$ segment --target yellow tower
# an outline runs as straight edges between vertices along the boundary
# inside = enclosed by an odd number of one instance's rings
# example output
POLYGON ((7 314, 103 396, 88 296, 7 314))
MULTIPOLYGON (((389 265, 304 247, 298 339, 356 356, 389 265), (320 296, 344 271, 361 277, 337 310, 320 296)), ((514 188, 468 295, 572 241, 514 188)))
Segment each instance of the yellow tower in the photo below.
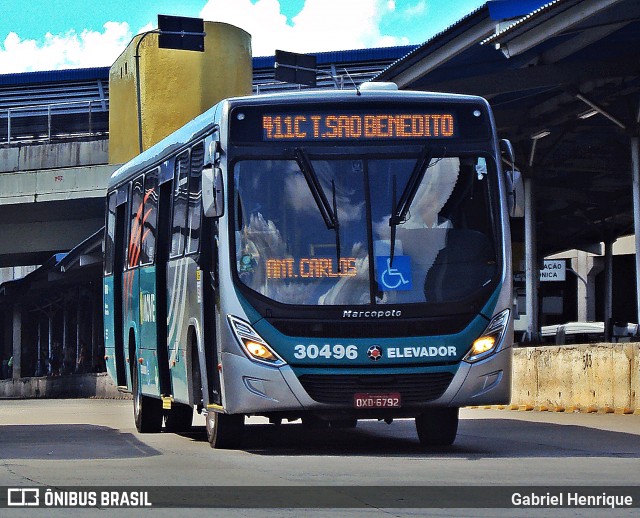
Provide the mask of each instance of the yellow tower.
MULTIPOLYGON (((252 91, 252 67, 251 36, 246 32, 232 25, 215 22, 204 22, 205 37, 204 52, 164 49, 158 48, 158 34, 148 34, 139 45, 140 105, 143 151, 148 148, 224 98, 241 95, 249 95, 252 91)), ((109 162, 113 164, 124 163, 139 154, 139 134, 136 78, 136 47, 142 35, 137 35, 110 68, 109 85, 109 162)))

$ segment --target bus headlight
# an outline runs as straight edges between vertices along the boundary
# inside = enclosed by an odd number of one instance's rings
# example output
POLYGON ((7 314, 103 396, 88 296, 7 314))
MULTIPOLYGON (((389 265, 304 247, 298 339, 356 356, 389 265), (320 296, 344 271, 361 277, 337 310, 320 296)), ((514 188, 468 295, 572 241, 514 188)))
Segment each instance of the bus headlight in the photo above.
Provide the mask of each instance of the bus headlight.
POLYGON ((228 314, 228 320, 231 328, 236 338, 244 351, 250 359, 273 366, 279 366, 285 363, 270 347, 267 343, 253 328, 249 323, 228 314))
POLYGON ((487 357, 494 352, 501 342, 508 327, 510 313, 510 309, 505 309, 494 317, 490 322, 481 336, 474 341, 470 350, 464 358, 464 361, 471 363, 478 361, 487 357))

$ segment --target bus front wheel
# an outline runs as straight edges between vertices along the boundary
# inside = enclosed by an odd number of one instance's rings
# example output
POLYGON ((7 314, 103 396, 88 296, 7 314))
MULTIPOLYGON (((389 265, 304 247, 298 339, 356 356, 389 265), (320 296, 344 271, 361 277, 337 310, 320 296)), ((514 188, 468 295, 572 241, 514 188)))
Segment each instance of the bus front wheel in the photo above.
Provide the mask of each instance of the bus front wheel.
POLYGON ((208 411, 206 418, 206 428, 208 440, 212 448, 221 449, 236 449, 241 446, 245 428, 244 418, 244 414, 232 415, 212 411, 208 411))
POLYGON ((343 419, 331 420, 330 423, 331 428, 344 429, 351 429, 357 427, 357 419, 354 418, 350 419, 347 418, 343 419))
POLYGON ((303 416, 301 420, 302 422, 302 426, 307 429, 312 430, 320 430, 329 428, 330 424, 329 421, 323 419, 313 414, 308 414, 303 416))
POLYGON ((135 365, 132 369, 132 381, 133 403, 134 417, 136 428, 139 433, 156 433, 161 432, 163 415, 162 412, 162 403, 160 399, 150 397, 143 395, 141 389, 138 378, 138 370, 135 365))
POLYGON ((456 437, 458 427, 459 415, 459 408, 433 408, 419 415, 415 418, 415 422, 418 435, 421 445, 426 447, 439 446, 448 446, 452 445, 456 437))

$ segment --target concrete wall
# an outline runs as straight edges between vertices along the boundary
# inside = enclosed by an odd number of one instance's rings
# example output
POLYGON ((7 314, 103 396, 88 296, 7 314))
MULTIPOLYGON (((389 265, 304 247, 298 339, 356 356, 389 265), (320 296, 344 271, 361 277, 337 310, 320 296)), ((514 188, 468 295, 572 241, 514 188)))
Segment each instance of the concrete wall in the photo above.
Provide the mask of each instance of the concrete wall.
POLYGON ((560 409, 590 411, 610 409, 627 412, 640 409, 640 344, 636 343, 605 344, 520 348, 514 349, 513 385, 512 404, 560 409))
POLYGON ((82 141, 73 141, 57 143, 33 144, 22 144, 0 148, 0 172, 12 172, 62 168, 104 164, 108 163, 108 154, 109 142, 107 138, 82 141))
POLYGON ((119 392, 109 376, 105 373, 97 374, 71 375, 52 377, 40 377, 0 380, 0 398, 86 398, 90 397, 107 398, 127 398, 131 396, 119 392))

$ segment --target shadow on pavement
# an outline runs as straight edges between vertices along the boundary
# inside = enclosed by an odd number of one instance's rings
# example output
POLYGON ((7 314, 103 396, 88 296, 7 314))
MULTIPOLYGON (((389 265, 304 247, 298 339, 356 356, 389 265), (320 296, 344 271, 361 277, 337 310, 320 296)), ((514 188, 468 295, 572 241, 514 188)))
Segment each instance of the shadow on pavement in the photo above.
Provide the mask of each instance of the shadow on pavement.
POLYGON ((109 427, 79 424, 64 424, 58 425, 45 424, 41 425, 0 425, 0 458, 7 460, 12 459, 73 460, 108 459, 144 457, 159 455, 158 451, 141 442, 133 435, 129 433, 123 433, 109 427))
MULTIPOLYGON (((432 457, 478 459, 490 458, 599 457, 640 458, 640 439, 638 435, 627 433, 608 431, 584 426, 543 423, 506 419, 461 419, 457 439, 452 447, 426 449, 419 444, 413 421, 409 420, 396 421, 390 425, 374 421, 360 421, 355 429, 309 430, 297 422, 279 425, 251 424, 247 425, 242 450, 255 454, 271 456, 298 456, 319 455, 404 457, 410 454, 421 458, 432 457)), ((192 431, 182 435, 196 441, 207 442, 204 427, 194 427, 192 431)))

